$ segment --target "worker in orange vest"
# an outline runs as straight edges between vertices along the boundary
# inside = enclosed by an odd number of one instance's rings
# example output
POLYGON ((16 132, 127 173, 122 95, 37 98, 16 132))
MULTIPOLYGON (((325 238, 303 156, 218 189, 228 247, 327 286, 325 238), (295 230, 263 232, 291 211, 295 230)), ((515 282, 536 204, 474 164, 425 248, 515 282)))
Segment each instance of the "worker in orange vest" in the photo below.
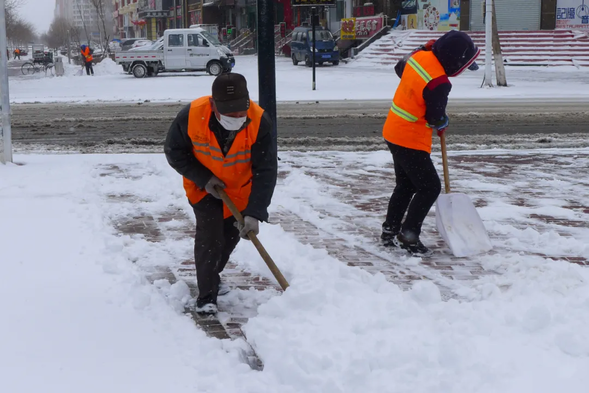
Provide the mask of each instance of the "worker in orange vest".
POLYGON ((87 75, 94 75, 93 66, 93 51, 89 46, 85 45, 81 45, 81 53, 87 75))
POLYGON ((14 58, 15 60, 18 56, 19 61, 20 59, 20 53, 21 53, 19 48, 16 48, 14 51, 14 58))
POLYGON ((466 33, 458 31, 450 31, 436 41, 419 48, 397 64, 396 71, 401 80, 394 97, 383 131, 383 136, 393 157, 396 185, 389 202, 386 219, 382 226, 381 238, 385 246, 399 246, 413 254, 426 254, 430 251, 420 240, 421 229, 424 220, 441 191, 441 183, 430 156, 432 143, 432 131, 436 131, 438 136, 442 136, 448 126, 449 120, 445 110, 452 85, 447 77, 459 76, 466 68, 477 69, 475 61, 480 52, 466 33))
POLYGON ((272 120, 266 112, 249 98, 246 79, 241 74, 232 73, 219 75, 212 84, 212 95, 197 99, 180 111, 169 130, 164 149, 168 162, 183 178, 184 189, 196 216, 196 228, 194 253, 199 293, 195 309, 198 313, 212 314, 217 312, 217 297, 227 293, 229 288, 220 281, 220 276, 240 238, 248 239, 247 234, 251 231, 258 235, 260 221, 268 221, 268 208, 275 188, 277 173, 277 157, 274 140, 272 120), (221 199, 215 187, 222 187, 244 217, 244 225, 239 225, 221 199))

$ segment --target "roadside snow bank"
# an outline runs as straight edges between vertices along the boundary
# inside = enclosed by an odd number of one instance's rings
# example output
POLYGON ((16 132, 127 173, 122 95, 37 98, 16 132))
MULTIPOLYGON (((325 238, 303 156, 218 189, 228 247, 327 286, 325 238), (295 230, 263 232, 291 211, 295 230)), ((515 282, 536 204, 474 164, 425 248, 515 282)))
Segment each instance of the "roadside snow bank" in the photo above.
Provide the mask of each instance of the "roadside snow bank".
POLYGON ((118 65, 112 59, 108 58, 103 60, 99 63, 94 66, 94 70, 96 75, 116 75, 123 74, 122 66, 118 65))

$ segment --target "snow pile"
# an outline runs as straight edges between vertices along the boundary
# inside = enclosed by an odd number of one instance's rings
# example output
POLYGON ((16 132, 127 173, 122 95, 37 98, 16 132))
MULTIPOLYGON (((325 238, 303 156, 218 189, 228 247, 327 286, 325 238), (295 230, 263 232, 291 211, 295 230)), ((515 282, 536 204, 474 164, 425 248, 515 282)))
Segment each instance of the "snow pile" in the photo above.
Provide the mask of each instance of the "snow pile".
POLYGON ((95 76, 109 75, 118 75, 123 73, 122 66, 118 65, 110 58, 106 58, 99 63, 94 66, 95 76))
MULTIPOLYGON (((503 274, 485 276, 475 281, 442 280, 458 298, 443 302, 439 287, 428 280, 418 280, 405 293, 380 274, 374 275, 336 260, 324 250, 303 245, 276 224, 262 224, 260 238, 292 286, 282 295, 237 290, 231 296, 245 304, 266 300, 244 329, 265 364, 264 372, 254 372, 238 360, 237 344, 206 338, 181 311, 189 296, 187 285, 160 280, 151 286, 143 276, 157 266, 171 266, 192 257, 191 237, 148 239, 144 236, 116 233, 113 221, 147 214, 156 217, 167 211, 193 219, 178 176, 160 155, 57 155, 53 156, 16 156, 23 166, 0 166, 0 214, 3 222, 0 235, 5 280, 0 289, 0 305, 5 323, 1 324, 0 379, 6 392, 44 391, 49 393, 84 389, 94 392, 127 392, 129 386, 140 392, 273 392, 338 393, 377 392, 520 393, 585 392, 589 379, 589 269, 535 255, 536 240, 529 230, 519 229, 525 220, 523 207, 510 205, 505 195, 524 180, 516 178, 491 193, 488 209, 481 214, 489 228, 507 233, 520 243, 512 250, 496 244, 495 254, 476 257, 476 262, 503 274), (505 212, 495 219, 492 211, 505 212)), ((379 152, 363 154, 322 152, 305 154, 281 152, 281 179, 273 199, 272 212, 286 209, 316 226, 320 233, 338 233, 343 244, 372 250, 375 256, 383 255, 361 231, 346 233, 345 225, 377 227, 381 214, 363 215, 343 198, 353 185, 341 180, 356 174, 382 185, 391 172, 389 153, 379 152)), ((574 189, 577 202, 589 207, 589 196, 571 174, 586 162, 581 157, 563 156, 558 172, 536 165, 538 183, 550 195, 574 189)), ((253 273, 272 276, 250 242, 240 242, 233 259, 253 273)), ((484 188, 497 180, 490 176, 485 183, 463 169, 453 171, 456 187, 484 188)), ((386 257, 410 271, 422 272, 425 268, 419 259, 386 252, 386 257)), ((589 228, 579 227, 570 242, 589 244, 589 228)), ((530 200, 541 208, 558 205, 554 199, 543 201, 530 200)), ((163 222, 167 229, 182 228, 182 222, 163 222)), ((370 196, 380 198, 387 194, 376 186, 370 196)), ((570 246, 556 241, 550 247, 561 251, 570 246)))

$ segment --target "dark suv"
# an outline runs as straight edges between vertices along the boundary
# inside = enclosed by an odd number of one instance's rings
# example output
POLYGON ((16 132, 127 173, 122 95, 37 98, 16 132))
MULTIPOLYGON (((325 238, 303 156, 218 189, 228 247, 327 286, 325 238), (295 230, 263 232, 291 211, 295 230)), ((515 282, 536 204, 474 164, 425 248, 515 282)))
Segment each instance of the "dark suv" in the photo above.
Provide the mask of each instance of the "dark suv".
MULTIPOLYGON (((299 61, 304 61, 306 66, 312 66, 313 52, 313 44, 312 40, 313 36, 311 27, 301 26, 294 29, 292 35, 292 40, 290 44, 291 48, 291 57, 294 65, 297 65, 299 61)), ((315 46, 316 50, 315 55, 315 63, 321 65, 325 62, 329 62, 335 65, 339 65, 339 51, 335 43, 335 40, 330 31, 321 27, 316 27, 315 33, 316 37, 315 46)))

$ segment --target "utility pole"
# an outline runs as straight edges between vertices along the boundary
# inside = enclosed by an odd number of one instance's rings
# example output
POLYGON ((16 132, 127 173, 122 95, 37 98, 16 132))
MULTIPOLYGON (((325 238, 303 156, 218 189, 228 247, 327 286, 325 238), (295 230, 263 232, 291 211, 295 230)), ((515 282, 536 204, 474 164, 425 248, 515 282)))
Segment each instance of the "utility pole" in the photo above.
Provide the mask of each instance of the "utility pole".
POLYGON ((497 85, 507 87, 506 75, 505 66, 503 62, 501 47, 498 30, 496 13, 495 0, 491 0, 493 1, 492 13, 493 11, 492 24, 493 32, 492 37, 493 55, 494 53, 495 66, 497 82, 497 85))
POLYGON ((9 90, 8 75, 7 60, 8 62, 7 49, 6 18, 5 9, 5 0, 0 0, 0 86, 0 98, 2 126, 2 130, 0 134, 0 162, 4 164, 12 162, 12 151, 11 130, 10 111, 9 90))
POLYGON ((493 7, 492 0, 486 0, 485 15, 485 76, 484 85, 488 87, 493 87, 492 72, 492 31, 493 7))
POLYGON ((271 117, 273 124, 273 132, 275 148, 277 143, 276 87, 275 64, 275 48, 274 25, 274 0, 257 0, 257 33, 259 96, 259 104, 271 117))
POLYGON ((177 12, 177 0, 174 0, 174 24, 173 28, 178 28, 177 23, 178 25, 177 12))

